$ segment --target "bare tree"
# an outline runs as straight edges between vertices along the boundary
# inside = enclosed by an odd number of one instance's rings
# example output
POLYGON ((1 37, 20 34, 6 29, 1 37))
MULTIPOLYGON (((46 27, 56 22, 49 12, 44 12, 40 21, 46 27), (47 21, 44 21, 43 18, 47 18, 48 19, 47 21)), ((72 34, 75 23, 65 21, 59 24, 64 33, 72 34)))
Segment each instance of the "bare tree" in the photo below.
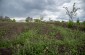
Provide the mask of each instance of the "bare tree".
POLYGON ((73 18, 77 15, 77 11, 81 8, 76 8, 75 4, 77 3, 74 3, 71 11, 68 10, 68 7, 62 7, 66 9, 66 13, 69 17, 71 22, 72 20, 73 22, 73 18))

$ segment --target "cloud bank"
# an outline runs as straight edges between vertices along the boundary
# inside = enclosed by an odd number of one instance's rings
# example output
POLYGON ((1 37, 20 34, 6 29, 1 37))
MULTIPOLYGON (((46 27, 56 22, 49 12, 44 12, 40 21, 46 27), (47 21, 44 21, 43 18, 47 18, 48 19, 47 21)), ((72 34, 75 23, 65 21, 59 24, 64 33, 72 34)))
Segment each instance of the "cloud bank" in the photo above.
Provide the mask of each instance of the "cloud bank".
POLYGON ((7 16, 14 18, 15 17, 18 19, 20 19, 20 17, 23 17, 23 19, 29 16, 31 17, 35 17, 44 16, 45 20, 48 20, 48 18, 52 18, 54 20, 68 20, 69 18, 66 14, 65 12, 67 11, 63 8, 65 6, 69 8, 70 10, 71 8, 71 7, 75 1, 77 7, 81 8, 77 13, 77 18, 80 18, 81 22, 83 20, 85 20, 85 0, 61 0, 63 1, 59 0, 0 0, 0 15, 7 16))

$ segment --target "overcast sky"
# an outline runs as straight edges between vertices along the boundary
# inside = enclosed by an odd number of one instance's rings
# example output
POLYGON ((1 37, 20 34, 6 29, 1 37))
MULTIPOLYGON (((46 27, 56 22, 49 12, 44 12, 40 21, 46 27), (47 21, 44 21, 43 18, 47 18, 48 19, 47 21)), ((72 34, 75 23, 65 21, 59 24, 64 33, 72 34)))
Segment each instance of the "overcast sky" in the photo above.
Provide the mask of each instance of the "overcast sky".
POLYGON ((0 0, 0 15, 12 17, 10 18, 16 18, 17 20, 20 19, 24 19, 29 16, 34 18, 38 18, 38 17, 42 16, 46 19, 44 20, 48 20, 48 18, 52 18, 54 20, 68 20, 69 18, 66 14, 66 10, 62 7, 68 7, 69 9, 70 10, 74 2, 76 3, 76 7, 80 8, 80 9, 77 13, 77 18, 79 18, 81 20, 85 20, 85 0, 0 0))

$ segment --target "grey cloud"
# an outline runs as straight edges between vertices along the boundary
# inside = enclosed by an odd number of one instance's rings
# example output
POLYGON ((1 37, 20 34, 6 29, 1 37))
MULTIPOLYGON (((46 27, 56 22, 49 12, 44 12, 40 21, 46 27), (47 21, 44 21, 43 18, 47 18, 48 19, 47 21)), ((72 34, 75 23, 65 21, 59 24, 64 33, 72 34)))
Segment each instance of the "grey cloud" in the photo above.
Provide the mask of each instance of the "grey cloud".
MULTIPOLYGON (((58 13, 61 14, 61 18, 65 18, 65 14, 62 12, 60 12, 62 11, 57 8, 59 7, 66 3, 69 3, 73 0, 61 0, 63 1, 59 0, 0 0, 0 15, 4 15, 5 17, 5 15, 11 17, 25 17, 29 16, 34 17, 42 15, 46 16, 46 15, 42 13, 46 10, 52 12, 52 15, 58 16, 59 18, 58 13), (55 14, 55 12, 56 12, 56 13, 55 14), (63 14, 64 14, 64 15, 63 16, 63 14)), ((85 6, 84 7, 85 3, 85 0, 80 0, 82 1, 81 4, 82 4, 81 9, 83 9, 84 11, 82 14, 83 15, 79 18, 83 18, 81 19, 85 18, 84 14, 85 16, 85 6)), ((49 14, 49 13, 48 12, 48 14, 49 14)))
POLYGON ((81 4, 80 2, 81 5, 80 10, 82 10, 80 18, 80 20, 85 21, 85 0, 81 0, 81 4))
MULTIPOLYGON (((28 2, 25 2, 25 0, 3 0, 2 5, 3 3, 2 8, 3 10, 2 11, 3 15, 18 16, 25 16, 27 14, 33 15, 29 13, 33 13, 33 10, 35 12, 36 10, 36 14, 38 9, 38 12, 42 12, 45 8, 44 6, 46 6, 46 2, 45 4, 44 0, 32 0, 32 2, 31 2, 28 0, 28 2)), ((1 10, 0 9, 0 11, 1 11, 1 10)))

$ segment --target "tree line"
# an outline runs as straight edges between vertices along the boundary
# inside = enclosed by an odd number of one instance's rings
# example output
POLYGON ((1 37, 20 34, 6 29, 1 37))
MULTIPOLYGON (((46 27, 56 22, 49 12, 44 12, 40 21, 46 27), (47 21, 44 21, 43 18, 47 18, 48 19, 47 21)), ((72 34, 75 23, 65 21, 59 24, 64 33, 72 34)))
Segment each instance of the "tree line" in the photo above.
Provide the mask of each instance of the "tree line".
MULTIPOLYGON (((5 16, 0 16, 0 22, 16 22, 16 20, 15 19, 11 19, 11 18, 7 16, 3 17, 5 16)), ((28 16, 25 20, 25 22, 41 22, 43 19, 43 17, 41 17, 38 19, 33 19, 33 18, 28 16)))
POLYGON ((13 19, 9 19, 11 18, 7 16, 3 17, 5 16, 0 16, 0 22, 16 22, 16 20, 15 19, 11 20, 13 19))

